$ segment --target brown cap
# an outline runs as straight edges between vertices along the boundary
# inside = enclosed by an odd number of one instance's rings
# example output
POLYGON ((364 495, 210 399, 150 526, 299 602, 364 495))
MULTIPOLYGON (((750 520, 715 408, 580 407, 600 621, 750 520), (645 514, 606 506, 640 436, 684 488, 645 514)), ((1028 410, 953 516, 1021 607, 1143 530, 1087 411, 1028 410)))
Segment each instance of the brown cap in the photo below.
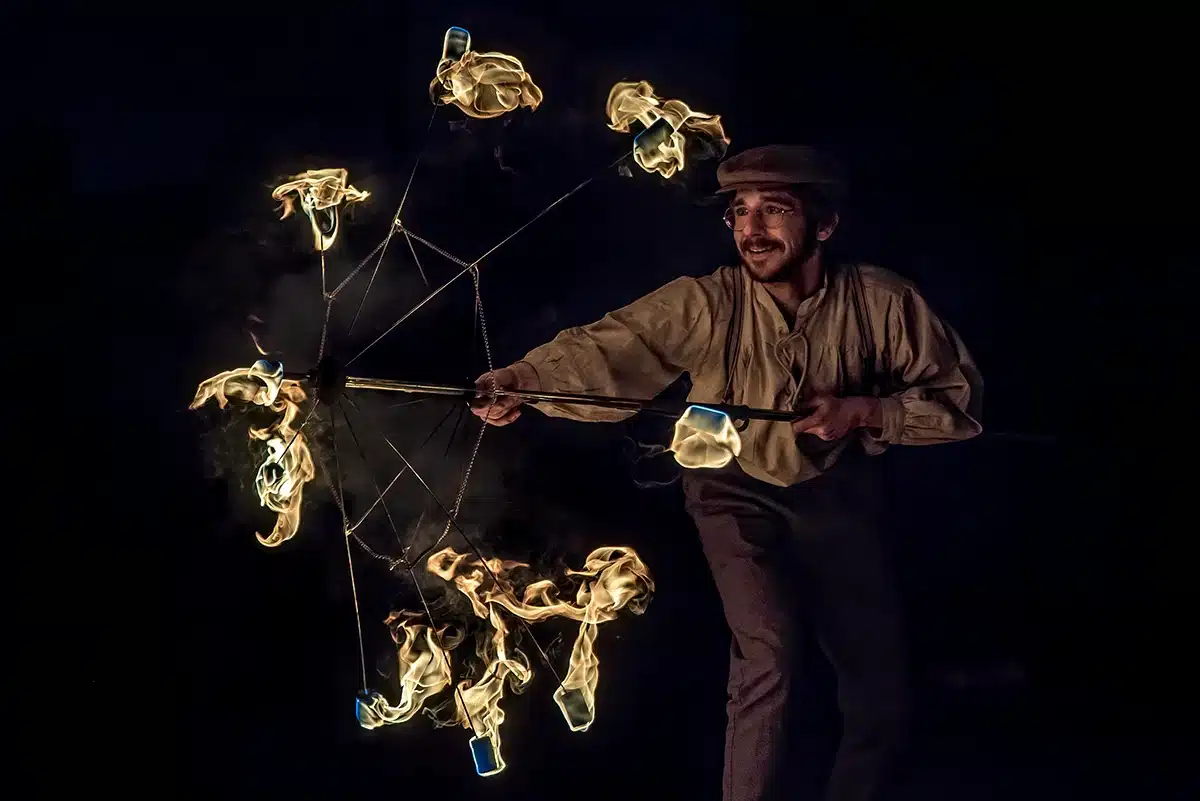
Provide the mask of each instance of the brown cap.
POLYGON ((717 177, 720 187, 718 194, 732 192, 745 188, 759 188, 806 184, 819 185, 834 201, 844 198, 847 190, 841 169, 834 161, 810 147, 797 145, 768 145, 744 151, 725 160, 717 167, 717 177))

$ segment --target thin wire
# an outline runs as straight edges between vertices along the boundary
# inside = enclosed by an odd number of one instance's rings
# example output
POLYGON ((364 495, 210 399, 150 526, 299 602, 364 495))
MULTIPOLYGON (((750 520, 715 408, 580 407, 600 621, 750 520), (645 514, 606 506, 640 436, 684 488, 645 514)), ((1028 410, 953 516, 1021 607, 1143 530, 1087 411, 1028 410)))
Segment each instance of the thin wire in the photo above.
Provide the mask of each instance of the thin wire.
POLYGON ((426 397, 390 405, 386 408, 392 409, 406 407, 418 404, 432 400, 432 397, 426 397))
MULTIPOLYGON (((475 268, 472 272, 475 296, 476 313, 474 317, 478 322, 483 341, 492 393, 492 405, 497 401, 496 381, 491 349, 483 309, 480 286, 479 270, 475 268)), ((487 420, 483 420, 461 482, 452 513, 455 517, 459 514, 471 473, 479 452, 484 435, 488 427, 487 420)), ((451 526, 449 517, 438 544, 449 535, 451 526)))
POLYGON ((466 411, 467 405, 460 405, 455 419, 455 423, 451 430, 443 455, 445 457, 449 455, 449 452, 456 438, 466 411))
MULTIPOLYGON (((411 579, 424 608, 431 633, 436 637, 438 646, 443 656, 451 682, 454 683, 454 673, 441 634, 437 628, 430 608, 414 572, 411 563, 407 568, 411 579)), ((352 559, 348 535, 345 539, 358 634, 364 693, 368 691, 367 684, 365 658, 365 649, 362 636, 361 615, 355 584, 352 559)), ((333 441, 333 451, 338 473, 338 491, 335 496, 345 526, 348 521, 341 495, 341 472, 335 434, 333 441)), ((461 688, 455 683, 455 691, 472 732, 475 736, 479 735, 462 694, 461 688)), ((343 416, 352 435, 361 450, 361 445, 350 427, 349 418, 343 406, 343 416)), ((335 421, 331 410, 331 424, 335 421)), ((365 451, 361 454, 366 464, 365 451)))
POLYGON ((352 556, 349 541, 349 522, 344 503, 344 491, 342 481, 342 474, 337 446, 334 415, 331 407, 330 416, 331 431, 333 429, 332 444, 336 474, 336 483, 335 500, 341 514, 343 527, 343 538, 345 542, 355 615, 356 626, 358 638, 363 691, 367 692, 367 674, 365 660, 365 648, 363 639, 360 608, 356 586, 352 556))
MULTIPOLYGON (((425 132, 422 146, 417 155, 400 203, 393 217, 392 223, 380 249, 379 257, 373 270, 367 286, 361 298, 347 335, 352 333, 381 266, 388 245, 398 226, 401 214, 423 155, 425 147, 438 107, 435 105, 425 132)), ((418 262, 418 270, 420 266, 418 262)))
POLYGON ((310 411, 285 448, 278 458, 274 462, 281 463, 293 444, 299 436, 318 408, 318 404, 314 401, 310 411))
POLYGON ((328 299, 326 272, 326 266, 325 253, 324 249, 319 250, 320 256, 321 273, 322 285, 322 297, 328 299))
POLYGON ((329 295, 331 299, 335 298, 351 281, 379 252, 384 246, 386 242, 386 238, 378 243, 373 250, 364 257, 356 266, 329 295))
POLYGON ((412 239, 407 229, 402 229, 407 243, 409 247, 415 263, 422 278, 427 288, 432 288, 420 262, 419 258, 412 243, 412 239))
MULTIPOLYGON (((382 501, 382 495, 387 493, 399 478, 407 471, 407 466, 398 472, 381 495, 377 502, 370 507, 351 528, 352 533, 364 522, 366 518, 375 507, 379 501, 382 501)), ((432 439, 438 431, 454 411, 454 406, 451 406, 443 417, 438 423, 430 432, 418 447, 417 452, 419 453, 432 439)), ((370 553, 375 553, 366 547, 366 543, 359 542, 370 553)), ((396 560, 388 559, 388 561, 394 562, 396 560)), ((405 554, 407 551, 409 546, 405 548, 405 554)), ((347 417, 347 424, 349 427, 349 421, 347 417)), ((365 456, 364 452, 364 461, 366 461, 365 456)))
MULTIPOLYGON (((419 151, 412 170, 395 217, 398 221, 411 187, 425 148, 424 143, 420 152, 419 151)), ((439 107, 435 104, 429 120, 425 134, 426 139, 427 139, 439 107)))
MULTIPOLYGON (((371 508, 378 504, 382 504, 386 516, 395 536, 398 546, 403 547, 403 543, 396 525, 384 498, 384 493, 376 481, 360 441, 355 432, 344 407, 339 400, 338 407, 341 411, 347 428, 355 444, 358 449, 368 476, 377 494, 377 499, 371 508)), ((392 484, 400 478, 400 473, 393 479, 392 484)))
MULTIPOLYGON (((434 290, 402 316, 378 337, 346 363, 347 367, 358 359, 393 330, 459 278, 475 267, 482 261, 562 202, 589 184, 602 172, 607 171, 629 156, 627 151, 611 164, 606 166, 551 203, 514 231, 438 288, 434 290)), ((426 244, 431 244, 415 236, 412 237, 426 244)), ((461 260, 454 258, 455 263, 463 264, 461 260)), ((437 249, 443 255, 449 256, 443 250, 437 249)))
POLYGON ((329 324, 333 299, 328 297, 326 303, 323 326, 319 348, 318 363, 322 360, 324 356, 327 343, 329 324))
MULTIPOLYGON (((420 530, 423 524, 426 513, 425 505, 423 504, 417 523, 414 527, 414 533, 420 530)), ((404 546, 403 550, 400 557, 403 562, 411 566, 412 563, 407 560, 407 555, 413 544, 412 539, 408 544, 404 546)))
POLYGON ((393 223, 379 250, 379 255, 375 267, 372 272, 366 288, 360 300, 353 318, 347 333, 348 336, 353 333, 354 327, 358 320, 382 263, 395 228, 395 217, 393 223))
MULTIPOLYGON (((438 640, 438 647, 442 654, 452 681, 453 681, 453 670, 440 633, 437 629, 429 606, 415 574, 414 568, 410 565, 407 570, 424 608, 431 631, 438 640)), ((472 732, 476 737, 480 736, 471 716, 462 694, 462 688, 455 683, 455 691, 472 732)))
MULTIPOLYGON (((450 519, 453 527, 462 537, 493 581, 494 585, 502 591, 518 607, 520 602, 500 581, 488 565, 480 550, 437 496, 419 473, 386 436, 382 438, 406 465, 441 511, 450 519)), ((526 621, 519 616, 514 615, 533 643, 544 663, 564 693, 566 689, 563 685, 563 681, 526 621)), ((347 400, 353 408, 363 414, 362 410, 347 397, 347 400)), ((428 550, 427 548, 413 563, 420 562, 428 550)))

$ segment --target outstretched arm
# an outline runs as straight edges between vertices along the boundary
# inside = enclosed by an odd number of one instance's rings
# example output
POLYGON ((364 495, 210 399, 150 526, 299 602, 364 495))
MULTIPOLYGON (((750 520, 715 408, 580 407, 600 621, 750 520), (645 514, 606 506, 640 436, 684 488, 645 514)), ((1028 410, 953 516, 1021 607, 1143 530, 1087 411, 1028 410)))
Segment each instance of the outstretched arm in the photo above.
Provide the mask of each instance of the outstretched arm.
MULTIPOLYGON (((588 325, 564 329, 552 340, 530 351, 518 362, 496 375, 513 382, 522 389, 650 399, 704 359, 712 344, 715 312, 719 301, 712 285, 704 280, 687 277, 677 279, 588 325)), ((633 415, 633 411, 540 402, 534 407, 547 415, 583 421, 618 421, 633 415)), ((491 421, 511 422, 520 409, 497 406, 491 421)), ((481 395, 486 395, 489 379, 486 375, 478 383, 481 395)), ((477 405, 477 414, 486 415, 483 403, 477 405)))

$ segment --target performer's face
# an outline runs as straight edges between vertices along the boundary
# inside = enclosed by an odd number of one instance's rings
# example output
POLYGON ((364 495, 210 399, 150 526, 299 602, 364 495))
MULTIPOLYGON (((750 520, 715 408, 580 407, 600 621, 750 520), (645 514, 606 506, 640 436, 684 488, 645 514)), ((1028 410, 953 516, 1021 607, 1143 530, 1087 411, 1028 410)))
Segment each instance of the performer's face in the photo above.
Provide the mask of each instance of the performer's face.
POLYGON ((826 240, 832 231, 832 226, 811 232, 807 230, 807 225, 799 197, 786 189, 743 189, 736 193, 726 219, 732 221, 735 244, 746 268, 755 280, 765 282, 785 280, 792 270, 799 268, 815 249, 817 242, 826 240), (806 247, 808 236, 815 236, 816 240, 806 247))

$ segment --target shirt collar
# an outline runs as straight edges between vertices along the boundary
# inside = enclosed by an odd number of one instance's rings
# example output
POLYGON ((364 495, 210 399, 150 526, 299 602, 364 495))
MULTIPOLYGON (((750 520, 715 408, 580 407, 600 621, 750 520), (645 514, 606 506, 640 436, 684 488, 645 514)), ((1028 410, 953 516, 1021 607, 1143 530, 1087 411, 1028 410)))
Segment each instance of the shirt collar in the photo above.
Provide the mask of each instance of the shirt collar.
POLYGON ((765 287, 754 281, 750 282, 752 295, 766 309, 778 332, 782 336, 802 330, 807 321, 820 306, 829 291, 829 268, 822 270, 821 283, 817 291, 798 306, 794 327, 789 331, 787 326, 786 319, 765 287))
POLYGON ((829 270, 826 268, 822 270, 820 286, 816 292, 804 300, 797 309, 795 324, 792 331, 799 331, 820 305, 827 293, 829 282, 829 270))

